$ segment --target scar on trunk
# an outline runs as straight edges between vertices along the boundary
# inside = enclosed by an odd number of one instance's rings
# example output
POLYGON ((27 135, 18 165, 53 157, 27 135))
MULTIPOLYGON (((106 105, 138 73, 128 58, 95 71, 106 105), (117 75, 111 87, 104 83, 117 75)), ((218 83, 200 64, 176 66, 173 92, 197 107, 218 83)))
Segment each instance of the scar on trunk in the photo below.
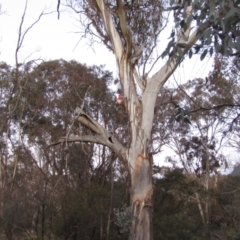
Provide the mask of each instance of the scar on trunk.
POLYGON ((144 166, 145 167, 146 167, 150 164, 147 164, 148 160, 149 159, 142 154, 138 154, 138 156, 137 156, 134 168, 134 173, 136 173, 140 171, 140 168, 144 166), (146 160, 144 161, 142 160, 146 160), (146 161, 147 160, 147 163, 146 161))
POLYGON ((133 192, 132 203, 138 202, 143 203, 144 201, 144 206, 146 205, 150 205, 151 207, 151 199, 153 190, 152 189, 152 181, 151 170, 151 166, 150 162, 148 158, 141 154, 139 154, 136 159, 132 177, 132 188, 133 192))
POLYGON ((142 209, 144 207, 152 207, 151 201, 151 197, 153 192, 153 189, 149 189, 143 199, 138 199, 140 198, 135 199, 134 198, 132 203, 134 204, 134 205, 143 203, 142 209))

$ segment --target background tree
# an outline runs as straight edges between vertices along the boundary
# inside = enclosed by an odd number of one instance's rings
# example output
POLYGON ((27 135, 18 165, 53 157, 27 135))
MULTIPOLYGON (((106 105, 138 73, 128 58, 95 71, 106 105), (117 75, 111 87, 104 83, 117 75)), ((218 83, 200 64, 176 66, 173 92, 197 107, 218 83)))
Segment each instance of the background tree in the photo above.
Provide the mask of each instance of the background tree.
MULTIPOLYGON (((2 157, 2 169, 7 169, 3 179, 5 179, 5 189, 1 196, 2 203, 1 208, 1 230, 5 230, 5 236, 9 239, 13 239, 17 236, 42 239, 63 236, 67 239, 109 239, 113 236, 123 238, 125 234, 119 233, 114 221, 113 209, 121 207, 128 198, 125 191, 127 177, 123 170, 123 166, 116 160, 116 156, 104 147, 84 143, 63 145, 52 148, 46 148, 51 142, 55 141, 68 131, 71 124, 70 137, 84 132, 88 133, 86 129, 82 129, 77 123, 72 124, 74 117, 71 113, 76 106, 72 105, 79 102, 83 99, 90 82, 99 84, 92 86, 85 100, 84 110, 104 124, 111 123, 115 129, 121 128, 121 137, 125 134, 122 125, 124 121, 123 117, 120 123, 119 108, 115 103, 115 96, 107 87, 113 80, 111 75, 108 71, 104 71, 102 67, 87 67, 74 61, 68 62, 61 60, 56 61, 44 62, 36 66, 27 65, 22 67, 23 71, 19 70, 19 77, 26 76, 28 81, 23 88, 19 104, 20 111, 16 111, 10 127, 9 139, 10 143, 15 144, 16 135, 15 128, 19 121, 21 122, 21 133, 22 141, 18 148, 18 162, 15 162, 10 148, 8 148, 9 157, 6 163, 2 157), (11 178, 15 170, 14 187, 11 178), (117 186, 118 193, 114 193, 117 186)), ((10 84, 15 79, 9 77, 15 70, 2 63, 2 96, 7 96, 9 88, 4 89, 5 84, 10 84)), ((8 98, 2 98, 2 107, 6 104, 8 98)), ((2 144, 1 151, 6 150, 2 144)), ((5 132, 0 136, 4 139, 5 132)), ((17 99, 13 97, 13 103, 17 99)))
POLYGON ((229 67, 223 59, 216 57, 215 60, 214 69, 205 80, 201 79, 192 80, 180 86, 175 90, 167 90, 172 93, 167 101, 170 108, 162 107, 163 110, 167 111, 169 116, 171 115, 168 127, 171 133, 167 145, 174 151, 175 157, 169 155, 166 159, 168 163, 172 163, 175 168, 180 166, 185 174, 194 178, 202 187, 202 191, 196 191, 194 195, 198 204, 199 212, 202 218, 202 222, 205 227, 205 234, 210 236, 209 227, 211 224, 211 204, 215 205, 212 196, 212 191, 215 191, 221 174, 218 169, 220 168, 224 169, 227 165, 227 154, 225 153, 231 138, 234 138, 234 133, 229 130, 238 115, 238 108, 239 82, 235 79, 223 74, 229 67))

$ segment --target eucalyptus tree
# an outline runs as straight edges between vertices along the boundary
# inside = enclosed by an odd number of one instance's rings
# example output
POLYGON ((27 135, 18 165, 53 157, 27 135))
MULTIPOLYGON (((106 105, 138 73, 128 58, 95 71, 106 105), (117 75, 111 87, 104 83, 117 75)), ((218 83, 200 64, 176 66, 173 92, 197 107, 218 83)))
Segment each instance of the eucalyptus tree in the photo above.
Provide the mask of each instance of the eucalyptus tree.
MULTIPOLYGON (((214 69, 205 79, 194 79, 179 87, 172 100, 180 105, 186 104, 188 108, 185 107, 185 111, 191 109, 191 122, 188 124, 180 121, 184 116, 184 110, 182 116, 177 113, 175 117, 178 122, 172 125, 172 131, 169 146, 176 153, 176 158, 169 157, 168 161, 181 163, 184 172, 198 180, 203 187, 204 193, 196 192, 195 196, 197 201, 200 214, 202 218, 202 222, 205 227, 206 234, 209 234, 211 217, 211 211, 209 210, 212 204, 210 191, 219 185, 219 177, 220 173, 219 168, 223 168, 227 166, 227 148, 231 139, 236 137, 235 133, 231 129, 237 127, 239 111, 239 83, 236 78, 231 74, 226 74, 225 71, 229 71, 229 66, 222 58, 215 56, 214 69)), ((229 61, 229 57, 226 59, 229 61)))
MULTIPOLYGON (((151 153, 152 137, 152 129, 154 117, 154 109, 159 92, 183 59, 187 52, 194 47, 202 50, 202 45, 212 44, 210 36, 218 38, 218 35, 211 31, 215 26, 220 27, 220 33, 225 35, 229 34, 231 28, 225 26, 228 24, 233 25, 238 22, 238 15, 235 11, 240 7, 233 0, 229 5, 227 1, 209 1, 177 1, 170 1, 170 5, 166 2, 157 0, 145 1, 137 1, 119 0, 115 1, 103 0, 67 0, 66 4, 78 14, 83 27, 83 36, 90 34, 92 39, 99 40, 115 55, 119 73, 119 80, 121 84, 125 108, 130 126, 130 140, 128 146, 123 145, 114 133, 91 117, 79 107, 76 111, 76 117, 80 123, 91 130, 93 134, 81 135, 73 137, 65 136, 58 142, 92 142, 104 145, 108 147, 117 154, 128 170, 131 181, 130 189, 132 213, 132 222, 130 239, 152 239, 151 229, 152 225, 152 195, 153 191, 152 176, 152 157, 151 153), (173 31, 166 49, 161 55, 156 55, 156 50, 163 28, 169 27, 164 10, 174 12, 176 27, 173 31), (161 56, 167 56, 166 63, 150 76, 151 68, 149 64, 157 62, 161 56), (191 23, 197 19, 197 28, 193 32, 191 23), (229 22, 232 17, 234 15, 234 21, 229 22), (226 22, 220 20, 225 18, 226 22), (226 15, 222 15, 223 10, 226 15)), ((201 60, 206 56, 208 50, 204 49, 201 56, 201 60)), ((225 41, 226 50, 229 41, 225 41)), ((213 54, 214 46, 209 51, 213 54)), ((214 47, 218 51, 218 44, 214 47)), ((58 0, 58 11, 60 2, 58 0)), ((189 52, 190 56, 194 52, 189 52)))

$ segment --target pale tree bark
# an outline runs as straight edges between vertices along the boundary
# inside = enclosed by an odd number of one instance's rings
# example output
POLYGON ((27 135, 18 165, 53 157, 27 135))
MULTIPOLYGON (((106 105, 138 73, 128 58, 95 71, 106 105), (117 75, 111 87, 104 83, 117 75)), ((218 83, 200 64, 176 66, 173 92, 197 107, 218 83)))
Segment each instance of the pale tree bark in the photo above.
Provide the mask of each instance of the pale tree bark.
MULTIPOLYGON (((111 14, 117 14, 107 7, 104 0, 88 0, 83 2, 88 6, 86 14, 90 19, 95 15, 88 11, 92 8, 100 19, 101 17, 105 31, 104 33, 97 24, 93 24, 100 38, 114 53, 118 67, 121 84, 123 88, 124 104, 127 112, 131 130, 131 142, 128 148, 124 147, 112 133, 108 131, 79 108, 77 110, 77 120, 83 125, 92 130, 94 135, 81 136, 75 137, 63 137, 58 143, 67 141, 72 142, 81 141, 97 143, 109 147, 122 161, 128 170, 131 181, 131 188, 130 190, 132 214, 132 223, 130 235, 130 239, 143 240, 152 240, 152 196, 153 192, 152 173, 151 138, 154 115, 154 110, 157 97, 160 90, 175 70, 183 57, 198 39, 199 37, 197 30, 190 35, 190 24, 182 33, 185 38, 180 37, 177 42, 165 65, 151 77, 143 82, 143 76, 140 77, 136 68, 136 63, 140 58, 142 54, 142 48, 136 50, 134 46, 133 36, 129 28, 126 18, 122 0, 117 0, 117 6, 116 10, 119 17, 119 22, 120 30, 116 26, 111 14), (176 51, 180 48, 178 43, 181 47, 180 51, 176 51)), ((186 9, 186 22, 191 15, 192 9, 191 4, 186 9)), ((202 25, 202 30, 208 27, 207 23, 202 25)))

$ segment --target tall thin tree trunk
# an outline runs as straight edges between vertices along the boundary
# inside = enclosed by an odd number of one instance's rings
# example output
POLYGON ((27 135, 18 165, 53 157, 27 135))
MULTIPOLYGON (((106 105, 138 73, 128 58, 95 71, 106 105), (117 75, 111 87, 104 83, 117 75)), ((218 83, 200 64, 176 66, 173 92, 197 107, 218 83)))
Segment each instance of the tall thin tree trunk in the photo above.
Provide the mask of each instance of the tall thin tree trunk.
POLYGON ((47 186, 48 182, 46 180, 44 188, 44 193, 42 207, 42 215, 41 222, 42 226, 41 231, 41 239, 44 240, 45 230, 45 214, 46 202, 47 186))
POLYGON ((200 198, 198 193, 194 194, 196 195, 196 197, 198 205, 199 210, 202 220, 202 221, 205 227, 206 223, 204 213, 201 203, 200 198))
POLYGON ((111 183, 110 198, 110 205, 108 215, 107 225, 106 232, 106 240, 110 239, 109 238, 110 229, 111 219, 112 209, 113 195, 114 179, 113 169, 112 164, 113 164, 111 160, 110 170, 111 174, 111 183))
POLYGON ((100 240, 103 240, 103 217, 101 213, 100 222, 100 240))
POLYGON ((210 214, 209 210, 210 206, 209 189, 209 180, 210 176, 209 159, 210 159, 209 150, 207 144, 204 143, 204 147, 206 155, 206 171, 204 175, 204 185, 206 192, 205 205, 205 214, 206 224, 205 229, 207 237, 209 234, 209 228, 210 214))

